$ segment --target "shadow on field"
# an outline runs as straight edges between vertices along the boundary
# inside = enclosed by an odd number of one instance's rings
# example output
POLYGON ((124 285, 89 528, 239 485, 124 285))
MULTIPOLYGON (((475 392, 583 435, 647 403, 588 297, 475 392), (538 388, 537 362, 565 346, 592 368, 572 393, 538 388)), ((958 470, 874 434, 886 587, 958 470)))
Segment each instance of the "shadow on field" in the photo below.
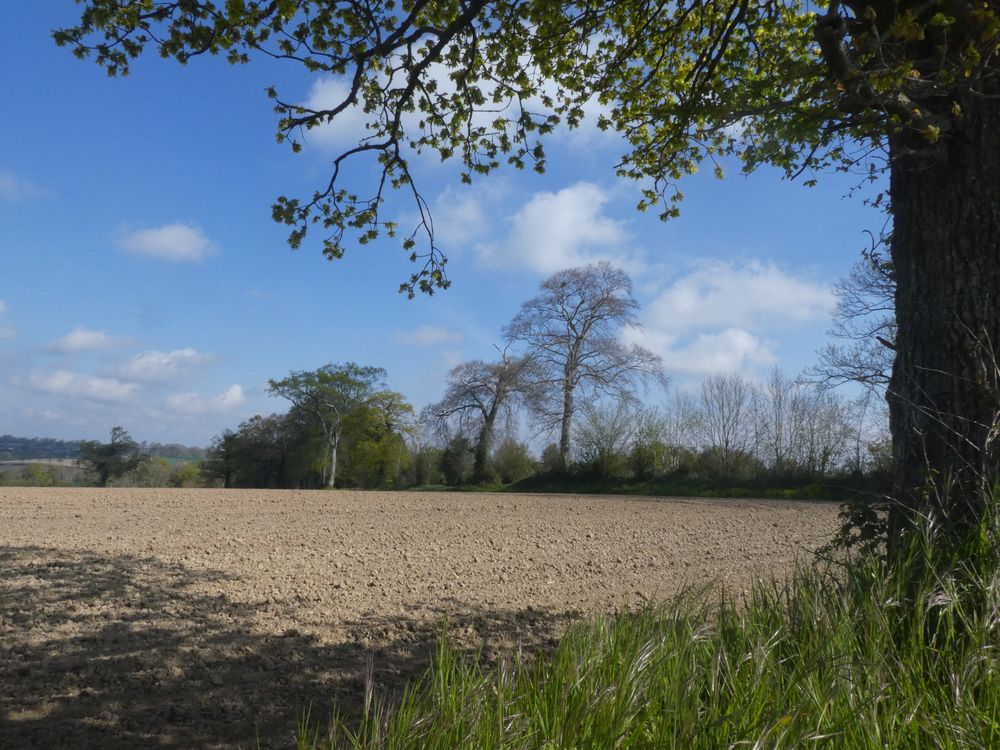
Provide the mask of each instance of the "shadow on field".
POLYGON ((226 576, 216 571, 195 570, 153 558, 130 556, 111 557, 39 547, 0 547, 0 748, 252 748, 293 747, 296 716, 311 703, 313 718, 326 718, 335 700, 342 714, 351 715, 363 700, 365 667, 372 653, 375 686, 391 694, 425 670, 446 618, 452 645, 492 657, 519 646, 529 652, 552 645, 573 615, 537 611, 489 611, 458 601, 439 601, 434 609, 393 617, 370 616, 330 626, 347 635, 330 644, 294 630, 269 634, 260 624, 258 607, 206 592, 225 586, 226 576))

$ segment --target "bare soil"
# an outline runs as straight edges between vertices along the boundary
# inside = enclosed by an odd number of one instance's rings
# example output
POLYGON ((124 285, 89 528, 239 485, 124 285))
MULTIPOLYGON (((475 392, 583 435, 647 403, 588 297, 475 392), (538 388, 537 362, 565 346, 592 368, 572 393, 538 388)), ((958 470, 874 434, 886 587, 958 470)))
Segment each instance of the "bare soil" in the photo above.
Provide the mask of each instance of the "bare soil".
POLYGON ((836 526, 836 505, 817 503, 529 495, 130 489, 107 490, 0 488, 0 748, 249 748, 292 747, 297 714, 311 704, 313 718, 328 716, 334 701, 349 713, 361 698, 367 661, 372 658, 375 684, 390 694, 426 668, 436 639, 445 626, 457 647, 482 651, 489 658, 518 647, 530 651, 550 647, 573 619, 585 614, 620 610, 670 596, 683 586, 717 581, 731 591, 745 590, 755 575, 781 575, 829 538, 836 526))

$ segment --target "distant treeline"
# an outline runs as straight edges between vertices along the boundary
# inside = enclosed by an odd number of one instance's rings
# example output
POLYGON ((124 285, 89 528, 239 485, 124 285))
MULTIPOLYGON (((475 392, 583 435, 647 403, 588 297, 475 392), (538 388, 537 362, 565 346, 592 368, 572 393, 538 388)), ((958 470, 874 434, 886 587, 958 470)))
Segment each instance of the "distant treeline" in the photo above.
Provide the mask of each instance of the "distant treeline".
POLYGON ((12 435, 7 434, 0 436, 0 460, 51 459, 74 459, 79 456, 80 440, 69 441, 40 437, 32 438, 16 437, 12 435))
MULTIPOLYGON (((26 438, 5 434, 0 437, 0 460, 59 459, 75 459, 80 458, 81 440, 63 440, 41 437, 26 438)), ((191 461, 204 459, 206 452, 205 448, 172 443, 168 444, 142 442, 142 452, 152 457, 191 461)))

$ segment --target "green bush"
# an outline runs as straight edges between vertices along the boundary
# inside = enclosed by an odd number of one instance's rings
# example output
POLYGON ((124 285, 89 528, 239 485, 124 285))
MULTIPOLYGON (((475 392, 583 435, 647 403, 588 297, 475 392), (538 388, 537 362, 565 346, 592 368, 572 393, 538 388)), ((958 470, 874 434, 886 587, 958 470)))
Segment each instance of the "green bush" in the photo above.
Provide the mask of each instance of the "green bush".
POLYGON ((497 445, 492 458, 493 469, 500 481, 505 484, 516 482, 533 475, 537 469, 537 465, 527 445, 512 438, 506 438, 497 445))

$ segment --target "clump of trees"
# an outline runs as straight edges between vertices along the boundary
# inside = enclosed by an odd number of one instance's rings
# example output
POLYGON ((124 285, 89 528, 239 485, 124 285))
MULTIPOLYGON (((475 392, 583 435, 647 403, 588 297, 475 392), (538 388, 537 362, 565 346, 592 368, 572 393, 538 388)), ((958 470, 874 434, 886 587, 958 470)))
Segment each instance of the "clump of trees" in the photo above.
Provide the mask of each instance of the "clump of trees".
POLYGON ((280 380, 269 380, 269 391, 293 404, 286 414, 257 415, 240 424, 236 430, 227 430, 214 438, 201 468, 205 481, 225 487, 364 487, 398 487, 407 484, 411 460, 406 440, 413 430, 414 410, 402 395, 385 388, 386 371, 381 368, 346 363, 329 364, 312 371, 297 371, 280 380))
POLYGON ((558 469, 570 465, 575 421, 583 403, 610 396, 625 402, 635 399, 638 387, 645 382, 666 383, 659 357, 641 346, 621 344, 620 334, 625 326, 637 326, 638 303, 633 298, 631 281, 625 272, 604 261, 558 272, 542 282, 540 293, 524 303, 511 322, 503 328, 504 347, 499 361, 488 363, 477 360, 460 364, 451 371, 443 400, 429 407, 424 416, 448 437, 447 456, 452 478, 462 474, 456 453, 466 441, 475 457, 468 476, 477 481, 488 481, 498 476, 493 442, 499 418, 509 434, 514 424, 513 415, 518 407, 540 431, 558 431, 558 469))
POLYGON ((110 441, 106 443, 95 441, 81 441, 78 463, 88 475, 92 476, 97 486, 106 487, 109 482, 137 469, 148 457, 122 426, 115 426, 111 432, 110 441))

